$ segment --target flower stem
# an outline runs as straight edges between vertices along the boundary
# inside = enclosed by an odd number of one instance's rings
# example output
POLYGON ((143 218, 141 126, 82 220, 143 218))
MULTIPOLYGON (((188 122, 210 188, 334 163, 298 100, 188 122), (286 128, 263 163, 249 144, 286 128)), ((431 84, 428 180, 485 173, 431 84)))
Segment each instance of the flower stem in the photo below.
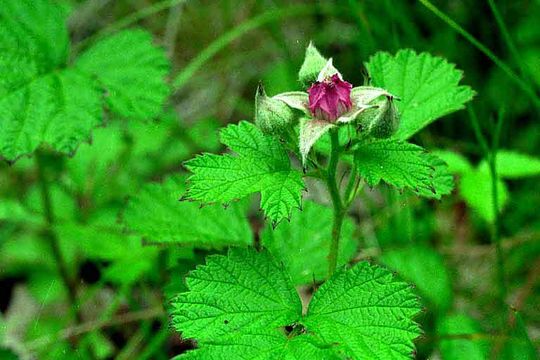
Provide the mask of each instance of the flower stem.
POLYGON ((48 242, 57 266, 59 274, 67 291, 68 299, 70 307, 77 324, 81 323, 82 319, 79 312, 77 310, 76 283, 69 274, 67 263, 56 235, 52 228, 54 225, 54 214, 53 207, 50 196, 49 182, 46 174, 44 154, 40 152, 36 152, 36 163, 39 180, 40 192, 44 214, 46 222, 46 227, 44 237, 48 242))
POLYGON ((331 144, 331 152, 327 170, 327 175, 326 179, 328 190, 330 194, 334 210, 334 214, 331 243, 328 257, 329 265, 329 277, 335 272, 337 265, 337 261, 339 249, 339 243, 342 226, 346 210, 343 205, 336 179, 337 167, 340 153, 339 148, 339 138, 337 129, 330 130, 331 144))

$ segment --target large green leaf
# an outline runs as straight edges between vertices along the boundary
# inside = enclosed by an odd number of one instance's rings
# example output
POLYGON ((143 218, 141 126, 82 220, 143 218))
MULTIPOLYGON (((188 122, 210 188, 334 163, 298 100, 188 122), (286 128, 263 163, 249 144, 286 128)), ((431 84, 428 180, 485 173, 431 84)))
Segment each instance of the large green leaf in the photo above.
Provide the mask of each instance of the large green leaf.
POLYGON ((444 162, 432 155, 426 153, 424 149, 416 145, 400 141, 390 140, 378 140, 374 141, 361 143, 355 147, 355 161, 359 173, 371 187, 377 185, 382 181, 401 189, 407 188, 420 195, 439 199, 443 195, 450 193, 453 187, 452 179, 446 168, 444 162))
POLYGON ((381 51, 372 57, 366 65, 372 79, 374 86, 380 87, 401 98, 396 104, 401 115, 401 123, 395 137, 402 140, 409 138, 435 120, 450 113, 464 108, 464 104, 472 99, 474 92, 470 87, 458 85, 462 78, 462 72, 455 69, 454 65, 439 57, 435 57, 427 53, 418 54, 411 50, 400 50, 395 56, 381 51))
POLYGON ((252 241, 252 232, 246 217, 245 207, 241 204, 233 204, 225 209, 219 205, 206 206, 201 208, 198 204, 179 200, 185 189, 185 177, 176 176, 167 179, 163 184, 153 183, 148 184, 136 195, 130 200, 123 216, 124 222, 130 230, 141 236, 149 243, 170 243, 193 246, 201 248, 221 248, 234 245, 249 245, 252 241))
POLYGON ((395 280, 388 270, 362 262, 348 270, 342 269, 321 286, 314 295, 309 305, 308 314, 304 321, 307 328, 317 333, 323 341, 337 346, 349 357, 353 359, 409 359, 414 351, 413 340, 420 335, 420 328, 412 319, 422 309, 409 284, 395 280))
POLYGON ((120 115, 134 117, 147 117, 157 114, 168 92, 164 81, 167 70, 167 63, 163 51, 152 46, 150 36, 142 31, 126 31, 112 37, 85 53, 76 67, 66 66, 69 53, 69 41, 64 8, 48 0, 4 0, 0 9, 0 129, 0 156, 10 161, 14 161, 21 156, 31 154, 41 144, 47 144, 59 152, 70 154, 74 152, 80 143, 90 139, 92 129, 103 122, 103 93, 107 93, 113 111, 120 115))
POLYGON ((411 319, 420 310, 418 302, 408 285, 394 280, 390 271, 363 262, 348 270, 343 269, 337 273, 315 293, 306 316, 302 317, 302 305, 289 276, 267 251, 259 252, 238 248, 230 250, 227 256, 211 256, 207 258, 207 264, 198 268, 187 277, 188 291, 180 294, 173 302, 173 326, 186 338, 196 338, 198 348, 178 357, 182 359, 224 360, 229 359, 287 360, 300 359, 409 359, 414 348, 412 340, 419 335, 419 328, 411 319))
POLYGON ((283 219, 290 216, 293 208, 301 206, 301 193, 304 187, 301 173, 291 167, 290 161, 287 153, 277 139, 270 136, 266 136, 253 124, 246 122, 242 122, 237 125, 230 125, 221 131, 221 141, 237 154, 237 156, 208 154, 203 154, 189 161, 184 165, 193 173, 189 178, 189 185, 185 198, 206 203, 228 203, 234 200, 242 198, 256 192, 261 192, 261 207, 274 225, 283 219))
MULTIPOLYGON (((529 155, 507 150, 499 150, 496 155, 496 168, 497 176, 501 178, 516 179, 540 175, 540 159, 529 155)), ((479 169, 483 171, 489 171, 487 162, 484 161, 479 164, 479 169)))

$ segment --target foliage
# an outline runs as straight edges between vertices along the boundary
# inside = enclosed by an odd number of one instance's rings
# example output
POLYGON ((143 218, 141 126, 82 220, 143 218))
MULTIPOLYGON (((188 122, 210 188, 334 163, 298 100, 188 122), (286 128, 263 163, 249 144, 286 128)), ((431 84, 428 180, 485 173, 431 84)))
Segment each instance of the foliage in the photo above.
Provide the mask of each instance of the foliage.
POLYGON ((538 357, 538 269, 540 253, 537 178, 540 174, 538 113, 539 3, 532 1, 488 1, 481 7, 463 1, 375 2, 207 2, 203 5, 185 1, 3 0, 0 9, 0 159, 0 217, 0 359, 17 359, 248 359, 534 359, 538 357))

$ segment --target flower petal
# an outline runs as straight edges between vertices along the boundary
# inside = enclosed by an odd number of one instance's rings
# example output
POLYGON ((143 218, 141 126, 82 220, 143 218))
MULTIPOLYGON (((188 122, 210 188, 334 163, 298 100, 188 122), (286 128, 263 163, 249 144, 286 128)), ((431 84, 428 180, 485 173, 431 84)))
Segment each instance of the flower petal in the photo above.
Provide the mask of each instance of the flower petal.
POLYGON ((318 139, 331 129, 335 125, 329 122, 321 120, 305 118, 300 119, 300 124, 299 149, 301 154, 302 160, 303 165, 305 165, 307 157, 311 148, 315 144, 318 139))

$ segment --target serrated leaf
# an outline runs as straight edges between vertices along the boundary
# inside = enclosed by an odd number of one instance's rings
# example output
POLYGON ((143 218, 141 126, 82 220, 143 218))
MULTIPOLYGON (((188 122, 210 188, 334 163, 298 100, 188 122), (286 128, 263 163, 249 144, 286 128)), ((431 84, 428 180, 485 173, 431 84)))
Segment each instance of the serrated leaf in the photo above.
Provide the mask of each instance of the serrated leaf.
POLYGON ((380 140, 361 143, 355 148, 355 160, 359 173, 371 187, 377 185, 382 181, 401 189, 407 188, 422 196, 438 198, 451 191, 449 175, 444 169, 444 164, 440 164, 436 158, 426 153, 424 149, 416 145, 404 142, 392 140, 380 140))
POLYGON ((301 318, 302 305, 289 277, 267 252, 257 253, 252 250, 236 248, 230 250, 227 256, 218 255, 207 257, 206 265, 200 266, 187 277, 186 281, 189 292, 180 294, 173 302, 173 326, 187 338, 196 338, 202 348, 205 343, 212 343, 222 338, 228 339, 231 334, 244 334, 279 333, 278 328, 297 322, 301 318))
POLYGON ((292 209, 301 205, 301 193, 304 187, 301 173, 291 167, 287 152, 276 138, 264 135, 255 125, 247 122, 242 122, 237 125, 230 125, 221 131, 221 141, 237 154, 237 156, 208 154, 200 155, 184 164, 193 173, 188 180, 188 188, 185 198, 206 203, 220 202, 225 203, 242 198, 256 192, 261 192, 261 207, 267 216, 274 224, 291 215, 292 209))
MULTIPOLYGON (((111 78, 121 81, 124 88, 129 87, 130 94, 136 93, 142 95, 132 100, 138 102, 140 109, 155 108, 151 99, 159 97, 163 100, 167 94, 155 87, 142 86, 162 82, 166 72, 163 68, 164 57, 160 51, 152 47, 148 40, 149 35, 139 32, 131 38, 132 42, 120 42, 120 34, 112 38, 115 45, 108 46, 106 51, 90 53, 84 57, 87 63, 95 62, 99 66, 93 69, 89 66, 66 67, 69 50, 69 45, 65 10, 49 0, 5 0, 0 10, 0 129, 0 156, 11 161, 31 153, 44 142, 61 153, 72 154, 81 142, 89 140, 92 129, 102 123, 103 113, 103 102, 102 95, 105 89, 99 86, 92 77, 98 76, 107 87, 112 84, 111 78), (153 65, 141 68, 127 76, 123 76, 131 63, 141 67, 145 60, 153 65), (107 74, 107 60, 118 58, 124 60, 107 74), (103 56, 99 60, 94 56, 103 56), (148 55, 151 50, 153 56, 148 55)), ((115 94, 110 98, 115 99, 116 89, 106 89, 115 94)), ((125 110, 117 106, 114 111, 125 110)))
POLYGON ((253 250, 236 248, 229 251, 227 256, 211 256, 207 258, 207 264, 199 267, 186 278, 188 291, 179 295, 173 302, 173 326, 186 338, 196 338, 198 349, 183 354, 178 359, 205 359, 214 360, 237 359, 248 360, 303 359, 408 359, 413 349, 412 341, 419 333, 418 327, 411 319, 419 310, 417 299, 406 284, 394 280, 390 272, 382 268, 363 263, 351 269, 338 272, 315 293, 307 315, 302 320, 302 305, 289 277, 281 266, 265 251, 258 253, 253 250), (287 336, 284 328, 288 324, 294 329, 287 336))
MULTIPOLYGON (((540 175, 540 159, 533 157, 529 155, 507 150, 498 150, 496 156, 496 168, 497 176, 501 178, 516 179, 540 175)), ((479 164, 479 170, 488 172, 489 168, 487 162, 484 161, 479 164)))
POLYGON ((77 61, 76 66, 82 71, 96 77, 103 88, 107 90, 107 101, 114 112, 127 118, 146 119, 157 116, 161 111, 165 100, 169 93, 169 88, 165 82, 169 67, 164 51, 153 46, 151 34, 141 30, 127 30, 104 39, 85 52, 77 61))
POLYGON ((458 360, 463 359, 463 355, 466 354, 468 359, 473 360, 484 360, 489 358, 489 345, 487 341, 480 339, 468 339, 458 338, 452 339, 452 335, 476 334, 482 331, 475 320, 465 315, 458 314, 446 316, 440 319, 437 325, 437 334, 443 339, 438 343, 443 360, 458 360))
POLYGON ((251 228, 246 218, 245 207, 240 204, 233 204, 226 209, 219 205, 200 207, 197 203, 178 201, 185 189, 185 176, 175 176, 165 180, 163 184, 153 183, 148 184, 136 195, 129 202, 123 216, 123 222, 130 230, 141 236, 149 243, 188 245, 200 248, 223 248, 227 246, 235 246, 250 245, 253 241, 251 228))
MULTIPOLYGON (((66 25, 67 13, 60 7, 47 0, 3 0, 0 9, 0 59, 15 54, 24 54, 35 61, 40 73, 64 64, 67 59, 69 47, 69 37, 66 25)), ((24 71, 24 62, 15 68, 24 71)), ((3 71, 0 80, 4 77, 3 71)), ((6 75, 10 75, 6 70, 6 75)))
MULTIPOLYGON (((284 223, 275 229, 267 226, 261 234, 262 244, 278 259, 282 261, 292 278, 294 284, 309 284, 315 281, 323 281, 328 273, 328 252, 330 247, 333 216, 333 211, 329 208, 311 201, 305 201, 301 211, 296 211, 291 218, 290 223, 284 223)), ((352 219, 346 217, 342 230, 340 244, 340 251, 337 264, 342 265, 348 262, 356 252, 358 244, 353 238, 354 226, 352 219)))
POLYGON ((439 57, 435 57, 427 53, 418 54, 411 50, 401 50, 394 57, 388 53, 380 52, 371 57, 366 66, 372 78, 373 85, 386 89, 391 93, 402 99, 396 102, 401 118, 401 123, 394 138, 404 140, 412 136, 438 118, 464 108, 464 104, 473 98, 474 92, 470 87, 458 85, 462 78, 462 72, 455 69, 454 65, 439 57))
POLYGON ((439 312, 444 312, 449 309, 452 304, 452 289, 450 277, 447 269, 441 256, 432 249, 422 246, 409 246, 409 247, 398 249, 391 249, 384 252, 380 258, 382 263, 398 273, 403 279, 416 285, 417 289, 421 296, 434 306, 435 310, 439 312))
POLYGON ((317 290, 312 299, 304 322, 307 328, 317 333, 323 341, 338 346, 348 356, 353 359, 410 359, 414 351, 413 340, 420 335, 420 328, 412 319, 421 309, 419 302, 408 284, 395 280, 389 270, 363 262, 348 270, 343 269, 335 274, 317 290))
POLYGON ((455 186, 453 177, 449 170, 448 166, 445 161, 432 154, 427 154, 428 159, 432 167, 433 171, 432 176, 432 180, 433 189, 428 189, 422 188, 419 189, 419 193, 420 195, 428 198, 432 198, 440 200, 442 196, 451 194, 455 186))
MULTIPOLYGON (((460 194, 468 205, 473 209, 485 220, 489 222, 493 222, 495 217, 491 176, 489 172, 476 169, 463 175, 459 183, 460 194)), ((499 179, 497 179, 497 185, 498 203, 499 211, 502 211, 508 200, 508 191, 506 185, 499 179)))

